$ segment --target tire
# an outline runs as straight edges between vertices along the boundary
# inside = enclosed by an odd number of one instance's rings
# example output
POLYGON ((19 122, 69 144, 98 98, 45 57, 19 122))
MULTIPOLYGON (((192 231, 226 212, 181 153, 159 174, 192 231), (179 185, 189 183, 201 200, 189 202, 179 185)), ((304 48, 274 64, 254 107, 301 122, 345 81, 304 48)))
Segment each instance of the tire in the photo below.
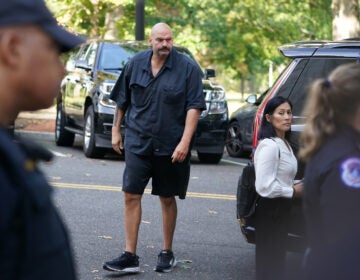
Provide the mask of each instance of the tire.
POLYGON ((72 146, 74 142, 75 134, 65 129, 66 119, 66 117, 63 111, 62 107, 62 103, 58 103, 60 104, 57 104, 57 109, 55 127, 55 142, 57 146, 72 146))
POLYGON ((100 158, 104 156, 105 154, 105 149, 96 147, 95 134, 95 120, 93 108, 92 106, 89 106, 86 112, 85 116, 85 120, 83 138, 83 150, 86 157, 93 158, 100 158))
POLYGON ((227 131, 225 145, 227 151, 229 155, 229 156, 236 157, 240 157, 244 155, 244 152, 242 139, 240 131, 240 126, 237 122, 234 122, 230 123, 228 128, 227 131))
POLYGON ((198 158, 201 163, 204 163, 215 164, 219 163, 223 155, 223 153, 219 154, 215 154, 199 153, 198 151, 198 158))

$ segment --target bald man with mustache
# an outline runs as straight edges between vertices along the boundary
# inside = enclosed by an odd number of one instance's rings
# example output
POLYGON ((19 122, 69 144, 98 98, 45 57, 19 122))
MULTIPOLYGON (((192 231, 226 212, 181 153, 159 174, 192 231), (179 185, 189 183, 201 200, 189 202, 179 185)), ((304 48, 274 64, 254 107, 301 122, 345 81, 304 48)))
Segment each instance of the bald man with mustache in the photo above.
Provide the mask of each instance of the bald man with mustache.
POLYGON ((185 199, 190 175, 190 154, 193 137, 201 111, 206 109, 202 86, 202 72, 196 62, 176 50, 173 46, 173 34, 171 29, 166 23, 159 23, 153 26, 148 41, 151 48, 135 55, 126 65, 115 85, 110 98, 115 101, 117 105, 112 130, 112 145, 114 150, 121 155, 125 150, 125 168, 123 176, 123 186, 125 209, 125 250, 119 257, 105 263, 103 268, 110 271, 132 273, 140 272, 139 258, 136 254, 138 235, 141 219, 141 198, 148 183, 152 178, 152 194, 159 196, 162 212, 163 234, 163 243, 159 253, 156 266, 154 270, 158 272, 170 272, 176 264, 172 246, 177 217, 177 208, 176 195, 181 199, 185 199), (126 126, 124 143, 120 131, 120 125, 124 118, 126 126))

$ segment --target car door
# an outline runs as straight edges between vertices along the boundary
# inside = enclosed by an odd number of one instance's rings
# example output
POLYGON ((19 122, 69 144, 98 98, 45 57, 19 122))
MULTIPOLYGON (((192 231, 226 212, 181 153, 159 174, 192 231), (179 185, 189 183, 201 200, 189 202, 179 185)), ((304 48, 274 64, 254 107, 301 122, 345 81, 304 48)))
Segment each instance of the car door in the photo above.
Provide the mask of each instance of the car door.
POLYGON ((98 44, 97 42, 92 42, 81 49, 77 57, 73 71, 67 76, 67 82, 65 92, 65 108, 69 123, 74 127, 82 130, 84 123, 84 115, 86 98, 89 92, 93 86, 93 77, 95 69, 94 69, 98 44))

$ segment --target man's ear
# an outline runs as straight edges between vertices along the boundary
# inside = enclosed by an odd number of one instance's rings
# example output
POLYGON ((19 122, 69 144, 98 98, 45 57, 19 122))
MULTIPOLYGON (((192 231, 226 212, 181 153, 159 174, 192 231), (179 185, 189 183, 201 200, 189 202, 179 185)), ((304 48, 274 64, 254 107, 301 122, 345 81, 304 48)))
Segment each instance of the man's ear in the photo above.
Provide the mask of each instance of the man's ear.
POLYGON ((20 54, 21 48, 21 35, 19 34, 14 30, 3 30, 0 34, 0 59, 2 64, 9 67, 16 67, 19 65, 21 56, 20 54))

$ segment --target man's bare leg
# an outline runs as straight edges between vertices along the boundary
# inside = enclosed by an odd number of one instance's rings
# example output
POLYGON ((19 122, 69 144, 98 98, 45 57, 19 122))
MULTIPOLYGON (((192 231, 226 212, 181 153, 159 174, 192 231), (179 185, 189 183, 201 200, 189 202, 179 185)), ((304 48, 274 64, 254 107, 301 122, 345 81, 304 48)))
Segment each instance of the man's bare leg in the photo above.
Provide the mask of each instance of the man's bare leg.
POLYGON ((140 195, 124 192, 125 198, 125 231, 126 237, 125 235, 126 245, 125 250, 131 253, 136 254, 137 243, 140 224, 142 211, 141 204, 141 200, 142 196, 140 195))
POLYGON ((176 225, 177 213, 177 205, 175 197, 160 197, 162 212, 163 232, 164 238, 163 249, 166 250, 172 250, 172 243, 176 225))

